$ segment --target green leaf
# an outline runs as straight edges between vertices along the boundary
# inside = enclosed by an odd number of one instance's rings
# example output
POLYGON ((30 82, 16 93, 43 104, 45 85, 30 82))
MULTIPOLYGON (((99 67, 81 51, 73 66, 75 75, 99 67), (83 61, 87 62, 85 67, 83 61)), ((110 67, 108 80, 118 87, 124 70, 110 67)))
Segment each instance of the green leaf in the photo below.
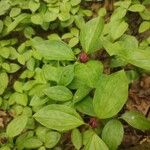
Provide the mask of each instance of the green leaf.
POLYGON ((150 120, 149 120, 142 114, 138 112, 130 111, 128 112, 126 112, 120 117, 133 127, 135 128, 143 131, 148 130, 150 129, 150 120))
POLYGON ((31 22, 37 25, 42 25, 43 23, 43 17, 40 13, 36 13, 32 15, 31 18, 31 22))
POLYGON ((92 89, 88 87, 85 85, 81 86, 80 85, 79 90, 78 88, 74 95, 73 99, 73 103, 76 103, 80 101, 86 96, 87 96, 92 89))
POLYGON ((67 86, 68 85, 71 83, 74 77, 74 65, 70 65, 63 67, 57 69, 61 71, 57 71, 60 72, 59 75, 59 79, 58 84, 61 85, 67 86))
POLYGON ((17 102, 15 103, 19 104, 23 106, 27 106, 28 100, 28 98, 26 94, 22 93, 21 93, 16 92, 12 94, 9 99, 9 102, 17 102))
POLYGON ((81 0, 71 0, 70 2, 72 6, 76 6, 76 5, 80 4, 81 0))
POLYGON ((83 82, 88 86, 94 88, 99 78, 103 71, 103 66, 101 62, 99 61, 91 60, 84 64, 82 63, 78 63, 75 67, 75 78, 77 78, 77 79, 82 81, 83 82))
POLYGON ((73 95, 71 91, 67 88, 64 86, 52 86, 54 87, 50 87, 44 90, 44 92, 47 96, 53 100, 58 101, 67 101, 72 99, 73 95))
POLYGON ((120 121, 119 121, 115 119, 111 120, 110 120, 104 127, 102 131, 102 140, 108 145, 109 149, 110 150, 116 150, 121 143, 123 139, 124 131, 123 126, 120 121))
POLYGON ((94 111, 93 105, 93 101, 91 97, 89 97, 89 96, 85 98, 81 101, 75 104, 75 108, 80 112, 87 115, 92 116, 96 116, 95 112, 94 111))
POLYGON ((2 32, 3 28, 4 25, 2 20, 0 20, 0 34, 2 32))
POLYGON ((23 144, 24 148, 31 149, 40 148, 38 147, 42 146, 43 143, 36 137, 33 137, 26 139, 23 144))
POLYGON ((29 3, 29 9, 33 12, 34 12, 40 7, 40 3, 38 1, 34 0, 30 0, 29 3))
POLYGON ((85 123, 83 121, 82 119, 76 111, 72 108, 68 106, 55 104, 53 105, 49 105, 44 107, 35 114, 34 115, 33 117, 40 123, 48 128, 60 131, 64 131, 72 129, 77 127, 85 123))
POLYGON ((122 7, 118 7, 117 10, 116 8, 111 17, 111 21, 117 21, 125 17, 126 13, 127 13, 127 9, 122 7))
POLYGON ((30 106, 40 106, 46 103, 46 101, 47 103, 49 99, 47 98, 41 98, 35 95, 36 96, 33 96, 30 102, 30 106))
POLYGON ((5 30, 4 35, 7 35, 8 34, 16 28, 18 24, 24 20, 24 19, 28 17, 28 14, 23 13, 21 14, 15 18, 15 20, 11 23, 10 23, 6 29, 6 32, 5 30))
POLYGON ((94 110, 98 118, 99 117, 101 119, 109 118, 114 116, 115 115, 121 110, 127 99, 128 95, 128 80, 124 71, 120 71, 110 75, 102 75, 97 85, 95 93, 93 102, 94 110))
POLYGON ((44 144, 46 148, 52 148, 59 142, 61 135, 60 133, 54 131, 50 131, 46 133, 45 138, 45 144, 44 144))
POLYGON ((139 33, 141 33, 146 31, 150 29, 150 22, 146 21, 145 21, 141 23, 139 29, 139 33))
POLYGON ((110 35, 113 40, 115 40, 121 37, 128 28, 128 24, 124 21, 119 21, 121 20, 117 21, 119 20, 115 21, 112 21, 110 24, 111 28, 110 26, 110 35))
POLYGON ((77 150, 81 150, 80 149, 82 146, 82 135, 79 130, 80 129, 76 129, 72 130, 71 136, 71 140, 74 146, 77 150))
POLYGON ((62 71, 57 68, 50 65, 44 65, 42 69, 45 77, 47 81, 48 80, 58 82, 60 77, 59 77, 61 72, 62 71))
POLYGON ((82 25, 80 36, 80 40, 83 50, 89 53, 91 53, 97 50, 99 50, 100 46, 101 48, 100 41, 100 37, 104 26, 104 22, 102 18, 100 17, 96 17, 98 18, 95 18, 89 21, 85 24, 82 25))
POLYGON ((75 38, 70 39, 69 44, 70 47, 72 47, 76 46, 79 42, 79 38, 77 37, 73 37, 75 38))
POLYGON ((15 7, 11 9, 10 13, 10 17, 14 17, 20 14, 21 13, 21 9, 17 7, 15 7))
POLYGON ((89 134, 91 135, 88 140, 85 146, 85 150, 108 150, 108 147, 107 146, 98 135, 95 134, 97 133, 91 133, 93 134, 89 134))
POLYGON ((21 116, 19 116, 12 120, 8 125, 6 130, 6 134, 10 137, 14 137, 20 134, 24 129, 26 125, 28 120, 27 116, 23 115, 21 116))
POLYGON ((131 5, 128 10, 134 12, 143 12, 145 10, 145 6, 141 4, 133 4, 135 5, 131 5))
POLYGON ((7 87, 8 83, 8 75, 4 72, 2 73, 0 73, 0 94, 1 96, 7 87))
POLYGON ((48 60, 74 60, 75 58, 71 48, 65 43, 61 41, 49 40, 39 40, 33 39, 32 42, 32 46, 37 50, 38 50, 43 57, 48 60))
POLYGON ((0 16, 3 15, 9 10, 10 6, 9 0, 1 0, 0 3, 0 9, 1 7, 0 12, 0 16))

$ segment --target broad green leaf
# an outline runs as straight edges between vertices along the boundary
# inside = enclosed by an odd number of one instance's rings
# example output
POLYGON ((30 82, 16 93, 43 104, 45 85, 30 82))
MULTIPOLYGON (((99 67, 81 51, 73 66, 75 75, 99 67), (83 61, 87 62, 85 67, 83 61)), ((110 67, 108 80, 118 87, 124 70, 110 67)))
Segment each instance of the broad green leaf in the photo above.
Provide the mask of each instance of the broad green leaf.
POLYGON ((123 50, 120 49, 119 53, 118 51, 118 56, 119 56, 124 60, 129 63, 141 68, 145 69, 146 70, 150 70, 150 64, 149 66, 150 62, 150 51, 146 50, 136 49, 123 49, 125 50, 121 49, 123 50))
POLYGON ((120 117, 133 127, 140 130, 145 131, 146 130, 150 130, 150 120, 146 118, 143 114, 139 113, 140 112, 128 111, 130 112, 126 112, 120 117))
POLYGON ((10 17, 14 17, 20 14, 21 13, 21 9, 17 7, 15 7, 11 9, 10 13, 10 17))
POLYGON ((19 104, 23 106, 27 106, 28 100, 28 98, 26 94, 22 93, 14 92, 16 93, 14 93, 10 96, 9 100, 10 104, 12 101, 12 105, 14 101, 15 104, 15 101, 18 105, 19 104))
POLYGON ((112 21, 110 24, 111 28, 110 26, 110 35, 113 40, 115 40, 121 37, 127 29, 128 28, 128 24, 124 21, 116 20, 118 21, 112 21))
POLYGON ((139 33, 141 33, 146 31, 150 29, 150 22, 146 21, 145 21, 141 23, 139 29, 139 33))
POLYGON ((94 110, 98 118, 99 117, 101 119, 109 118, 114 116, 120 111, 127 100, 128 94, 128 80, 124 71, 120 71, 110 75, 103 75, 98 82, 94 96, 93 102, 94 110))
POLYGON ((62 70, 57 69, 59 68, 54 67, 51 65, 44 65, 42 69, 45 77, 47 80, 58 82, 60 77, 59 78, 61 71, 62 70))
POLYGON ((32 15, 31 18, 31 22, 37 25, 42 25, 43 23, 43 17, 40 13, 36 13, 32 15))
POLYGON ((8 34, 16 28, 18 24, 26 18, 28 17, 28 14, 23 13, 21 14, 15 18, 13 22, 10 24, 9 25, 6 29, 6 32, 5 30, 4 35, 7 35, 8 34))
POLYGON ((6 132, 9 137, 14 137, 20 134, 24 129, 26 125, 28 120, 27 116, 23 115, 21 116, 19 116, 14 119, 9 123, 7 127, 6 132))
POLYGON ((101 45, 100 40, 100 36, 102 32, 104 24, 104 22, 102 18, 100 17, 96 17, 98 18, 95 18, 89 21, 85 24, 82 25, 80 36, 80 40, 82 47, 82 49, 88 53, 91 53, 97 50, 99 50, 100 46, 101 47, 100 43, 101 45))
POLYGON ((67 88, 64 86, 52 86, 54 87, 50 87, 44 90, 44 92, 47 96, 53 100, 58 101, 67 101, 72 99, 73 95, 71 91, 67 88))
POLYGON ((109 149, 110 150, 116 150, 121 143, 123 138, 124 131, 123 126, 119 120, 113 119, 114 120, 110 120, 104 127, 102 131, 102 140, 108 145, 109 149))
POLYGON ((79 130, 80 129, 76 129, 72 130, 71 136, 71 140, 74 146, 77 150, 81 150, 80 149, 82 146, 82 135, 79 130))
POLYGON ((74 65, 69 65, 67 66, 58 68, 58 70, 61 70, 57 72, 59 72, 59 79, 58 84, 61 85, 68 86, 66 85, 70 84, 74 77, 74 65))
POLYGON ((79 87, 79 90, 78 88, 74 95, 73 99, 73 103, 76 103, 80 101, 89 94, 89 93, 92 89, 86 86, 86 85, 82 85, 84 86, 79 87))
POLYGON ((85 84, 90 87, 94 88, 99 78, 103 71, 103 66, 101 62, 100 61, 92 60, 84 64, 82 63, 78 63, 75 67, 75 78, 76 78, 84 82, 84 84, 85 84))
POLYGON ((38 50, 43 57, 48 60, 74 60, 75 58, 74 54, 73 53, 71 48, 65 43, 61 41, 49 40, 39 40, 33 39, 32 42, 32 46, 37 50, 38 50))
POLYGON ((0 12, 0 16, 3 15, 9 10, 10 6, 9 0, 1 0, 0 3, 0 9, 1 7, 0 12))
POLYGON ((28 6, 29 4, 29 9, 33 12, 34 12, 40 7, 40 3, 38 1, 34 0, 30 0, 28 6))
POLYGON ((85 98, 81 101, 75 104, 75 108, 80 112, 87 115, 92 116, 96 116, 94 110, 93 105, 93 101, 91 97, 87 97, 85 98))
POLYGON ((141 16, 143 20, 150 20, 150 11, 147 9, 146 9, 142 12, 140 12, 140 16, 141 16))
POLYGON ((30 102, 30 106, 39 106, 45 104, 47 102, 48 102, 49 99, 47 98, 41 98, 35 95, 36 96, 33 96, 30 102))
POLYGON ((127 9, 122 7, 119 7, 116 9, 115 10, 113 13, 111 17, 111 21, 116 21, 122 19, 124 16, 125 18, 126 12, 127 14, 127 9))
POLYGON ((43 142, 45 142, 46 138, 46 132, 47 134, 50 130, 47 128, 42 126, 38 126, 35 131, 36 132, 36 136, 39 137, 37 138, 43 142))
POLYGON ((86 144, 84 149, 87 150, 109 150, 107 146, 98 135, 95 134, 97 133, 93 133, 93 135, 92 133, 88 140, 87 144, 86 144))
POLYGON ((71 0, 70 2, 72 6, 76 6, 76 5, 80 4, 81 0, 71 0))
POLYGON ((135 5, 131 5, 128 10, 134 12, 141 12, 145 10, 145 6, 141 4, 133 4, 135 5))
POLYGON ((1 96, 7 87, 8 83, 9 78, 8 80, 8 75, 4 72, 2 73, 0 73, 0 94, 1 96))
POLYGON ((119 6, 123 8, 128 9, 128 8, 131 4, 131 0, 128 0, 124 1, 118 1, 114 3, 114 6, 119 6))
POLYGON ((24 149, 24 144, 23 146, 24 142, 25 141, 30 138, 33 137, 34 133, 33 131, 28 131, 24 133, 17 137, 16 142, 15 143, 17 148, 20 150, 24 149))
POLYGON ((73 37, 75 38, 70 39, 69 44, 70 47, 72 47, 76 46, 79 42, 79 38, 77 37, 73 37))
POLYGON ((29 149, 34 149, 38 148, 44 144, 36 137, 32 137, 27 139, 26 139, 23 144, 24 148, 29 149))
POLYGON ((45 138, 45 144, 44 144, 46 148, 52 148, 59 142, 61 135, 60 133, 54 131, 50 131, 46 133, 45 138))
POLYGON ((49 105, 44 107, 36 113, 35 113, 33 117, 40 123, 48 128, 60 131, 64 131, 72 129, 77 127, 85 123, 83 121, 82 119, 76 111, 72 108, 68 106, 63 105, 53 104, 54 105, 49 105))

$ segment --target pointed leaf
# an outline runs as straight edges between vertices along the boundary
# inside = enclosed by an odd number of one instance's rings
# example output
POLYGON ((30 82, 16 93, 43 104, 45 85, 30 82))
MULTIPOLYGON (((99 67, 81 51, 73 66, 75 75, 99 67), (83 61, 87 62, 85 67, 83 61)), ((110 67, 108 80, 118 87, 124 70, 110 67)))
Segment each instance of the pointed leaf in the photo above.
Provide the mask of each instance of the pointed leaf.
POLYGON ((128 95, 128 80, 124 71, 120 71, 113 74, 106 76, 107 75, 101 76, 101 77, 97 85, 96 90, 94 96, 93 104, 95 112, 97 116, 98 117, 102 119, 107 118, 109 118, 117 114, 121 109, 125 103, 127 99, 128 95))
POLYGON ((52 86, 54 87, 50 87, 44 90, 44 92, 47 96, 53 100, 60 101, 67 101, 72 99, 73 95, 71 91, 67 88, 64 86, 52 86))
POLYGON ((82 119, 76 111, 72 108, 68 106, 55 104, 53 105, 49 105, 44 107, 35 114, 34 115, 33 117, 40 123, 48 128, 60 131, 64 131, 72 129, 77 127, 83 124, 85 124, 84 123, 82 119))
POLYGON ((96 17, 98 18, 95 18, 89 21, 85 24, 84 23, 81 29, 80 38, 80 40, 83 50, 89 53, 91 53, 97 50, 100 50, 98 49, 102 46, 98 43, 100 43, 100 36, 102 32, 104 26, 104 22, 102 18, 100 17, 96 17))
POLYGON ((129 124, 133 127, 137 129, 145 131, 146 130, 150 130, 150 120, 149 119, 145 119, 147 118, 142 114, 138 112, 128 111, 130 112, 125 112, 122 116, 121 118, 123 119, 129 124))
POLYGON ((7 127, 6 132, 9 137, 14 137, 18 135, 22 132, 26 125, 28 120, 27 116, 23 115, 21 116, 19 116, 14 119, 9 123, 7 127))
POLYGON ((83 82, 88 86, 93 88, 93 86, 94 88, 99 78, 103 71, 103 66, 101 62, 92 60, 90 62, 89 60, 86 64, 80 63, 75 66, 75 77, 79 80, 83 82))
POLYGON ((80 129, 76 129, 72 130, 71 136, 71 140, 75 148, 78 150, 82 147, 82 135, 79 130, 80 129))
POLYGON ((107 146, 102 140, 99 136, 94 133, 93 134, 90 138, 85 146, 85 150, 108 150, 108 147, 107 146))
POLYGON ((34 39, 33 38, 32 43, 33 48, 34 48, 40 52, 40 53, 45 59, 50 60, 74 60, 75 58, 74 54, 73 53, 71 48, 65 43, 61 41, 51 40, 38 40, 34 39))
POLYGON ((120 121, 119 121, 115 119, 114 120, 110 120, 104 127, 102 133, 102 140, 108 145, 109 149, 110 150, 116 150, 121 143, 123 138, 124 131, 123 126, 120 121))

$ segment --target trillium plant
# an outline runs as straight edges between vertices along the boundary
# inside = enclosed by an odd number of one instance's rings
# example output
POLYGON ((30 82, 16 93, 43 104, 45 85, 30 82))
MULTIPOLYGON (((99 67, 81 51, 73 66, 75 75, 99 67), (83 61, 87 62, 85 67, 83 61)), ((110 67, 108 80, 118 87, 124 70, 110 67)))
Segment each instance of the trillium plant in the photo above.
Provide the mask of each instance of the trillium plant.
POLYGON ((107 11, 104 7, 100 8, 96 15, 93 15, 92 11, 85 9, 81 5, 81 0, 26 0, 1 0, 0 3, 0 68, 0 150, 16 150, 33 149, 42 150, 51 149, 58 150, 65 149, 63 143, 67 135, 67 142, 72 145, 72 149, 83 150, 117 150, 122 142, 124 134, 124 124, 128 124, 137 130, 144 132, 150 130, 150 119, 146 118, 143 114, 137 111, 128 111, 122 110, 128 99, 128 92, 130 84, 138 78, 136 74, 146 73, 150 73, 150 37, 140 41, 132 34, 129 27, 128 13, 136 13, 141 17, 142 21, 137 32, 142 33, 150 29, 150 12, 146 6, 150 4, 149 0, 141 1, 143 2, 131 0, 119 1, 114 4, 115 9, 110 17, 106 20, 107 11), (106 65, 103 60, 97 57, 103 53, 106 53, 109 59, 110 72, 106 71, 106 65))

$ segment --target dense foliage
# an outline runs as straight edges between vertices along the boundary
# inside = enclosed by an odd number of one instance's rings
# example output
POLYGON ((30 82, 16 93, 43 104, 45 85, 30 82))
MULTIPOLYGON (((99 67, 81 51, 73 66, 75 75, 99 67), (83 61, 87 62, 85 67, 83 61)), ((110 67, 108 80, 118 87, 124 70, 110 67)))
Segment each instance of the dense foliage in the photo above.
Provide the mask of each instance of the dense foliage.
POLYGON ((123 122, 127 123, 136 129, 143 131, 150 130, 150 120, 140 113, 135 111, 121 111, 128 98, 128 90, 130 83, 138 78, 141 74, 150 72, 150 37, 140 38, 134 34, 129 22, 130 14, 137 14, 140 19, 140 23, 137 34, 141 34, 150 30, 150 12, 149 8, 150 0, 143 0, 141 3, 140 0, 119 0, 114 5, 115 9, 110 16, 104 7, 100 8, 96 15, 90 10, 85 8, 83 5, 86 1, 76 0, 1 0, 0 4, 0 106, 0 150, 12 150, 35 149, 42 150, 51 149, 58 150, 63 149, 63 145, 64 135, 70 133, 71 137, 67 139, 69 144, 71 142, 75 149, 96 150, 116 150, 122 141, 124 133, 123 122), (96 56, 105 52, 109 58, 109 66, 112 72, 107 72, 104 63, 96 56))

